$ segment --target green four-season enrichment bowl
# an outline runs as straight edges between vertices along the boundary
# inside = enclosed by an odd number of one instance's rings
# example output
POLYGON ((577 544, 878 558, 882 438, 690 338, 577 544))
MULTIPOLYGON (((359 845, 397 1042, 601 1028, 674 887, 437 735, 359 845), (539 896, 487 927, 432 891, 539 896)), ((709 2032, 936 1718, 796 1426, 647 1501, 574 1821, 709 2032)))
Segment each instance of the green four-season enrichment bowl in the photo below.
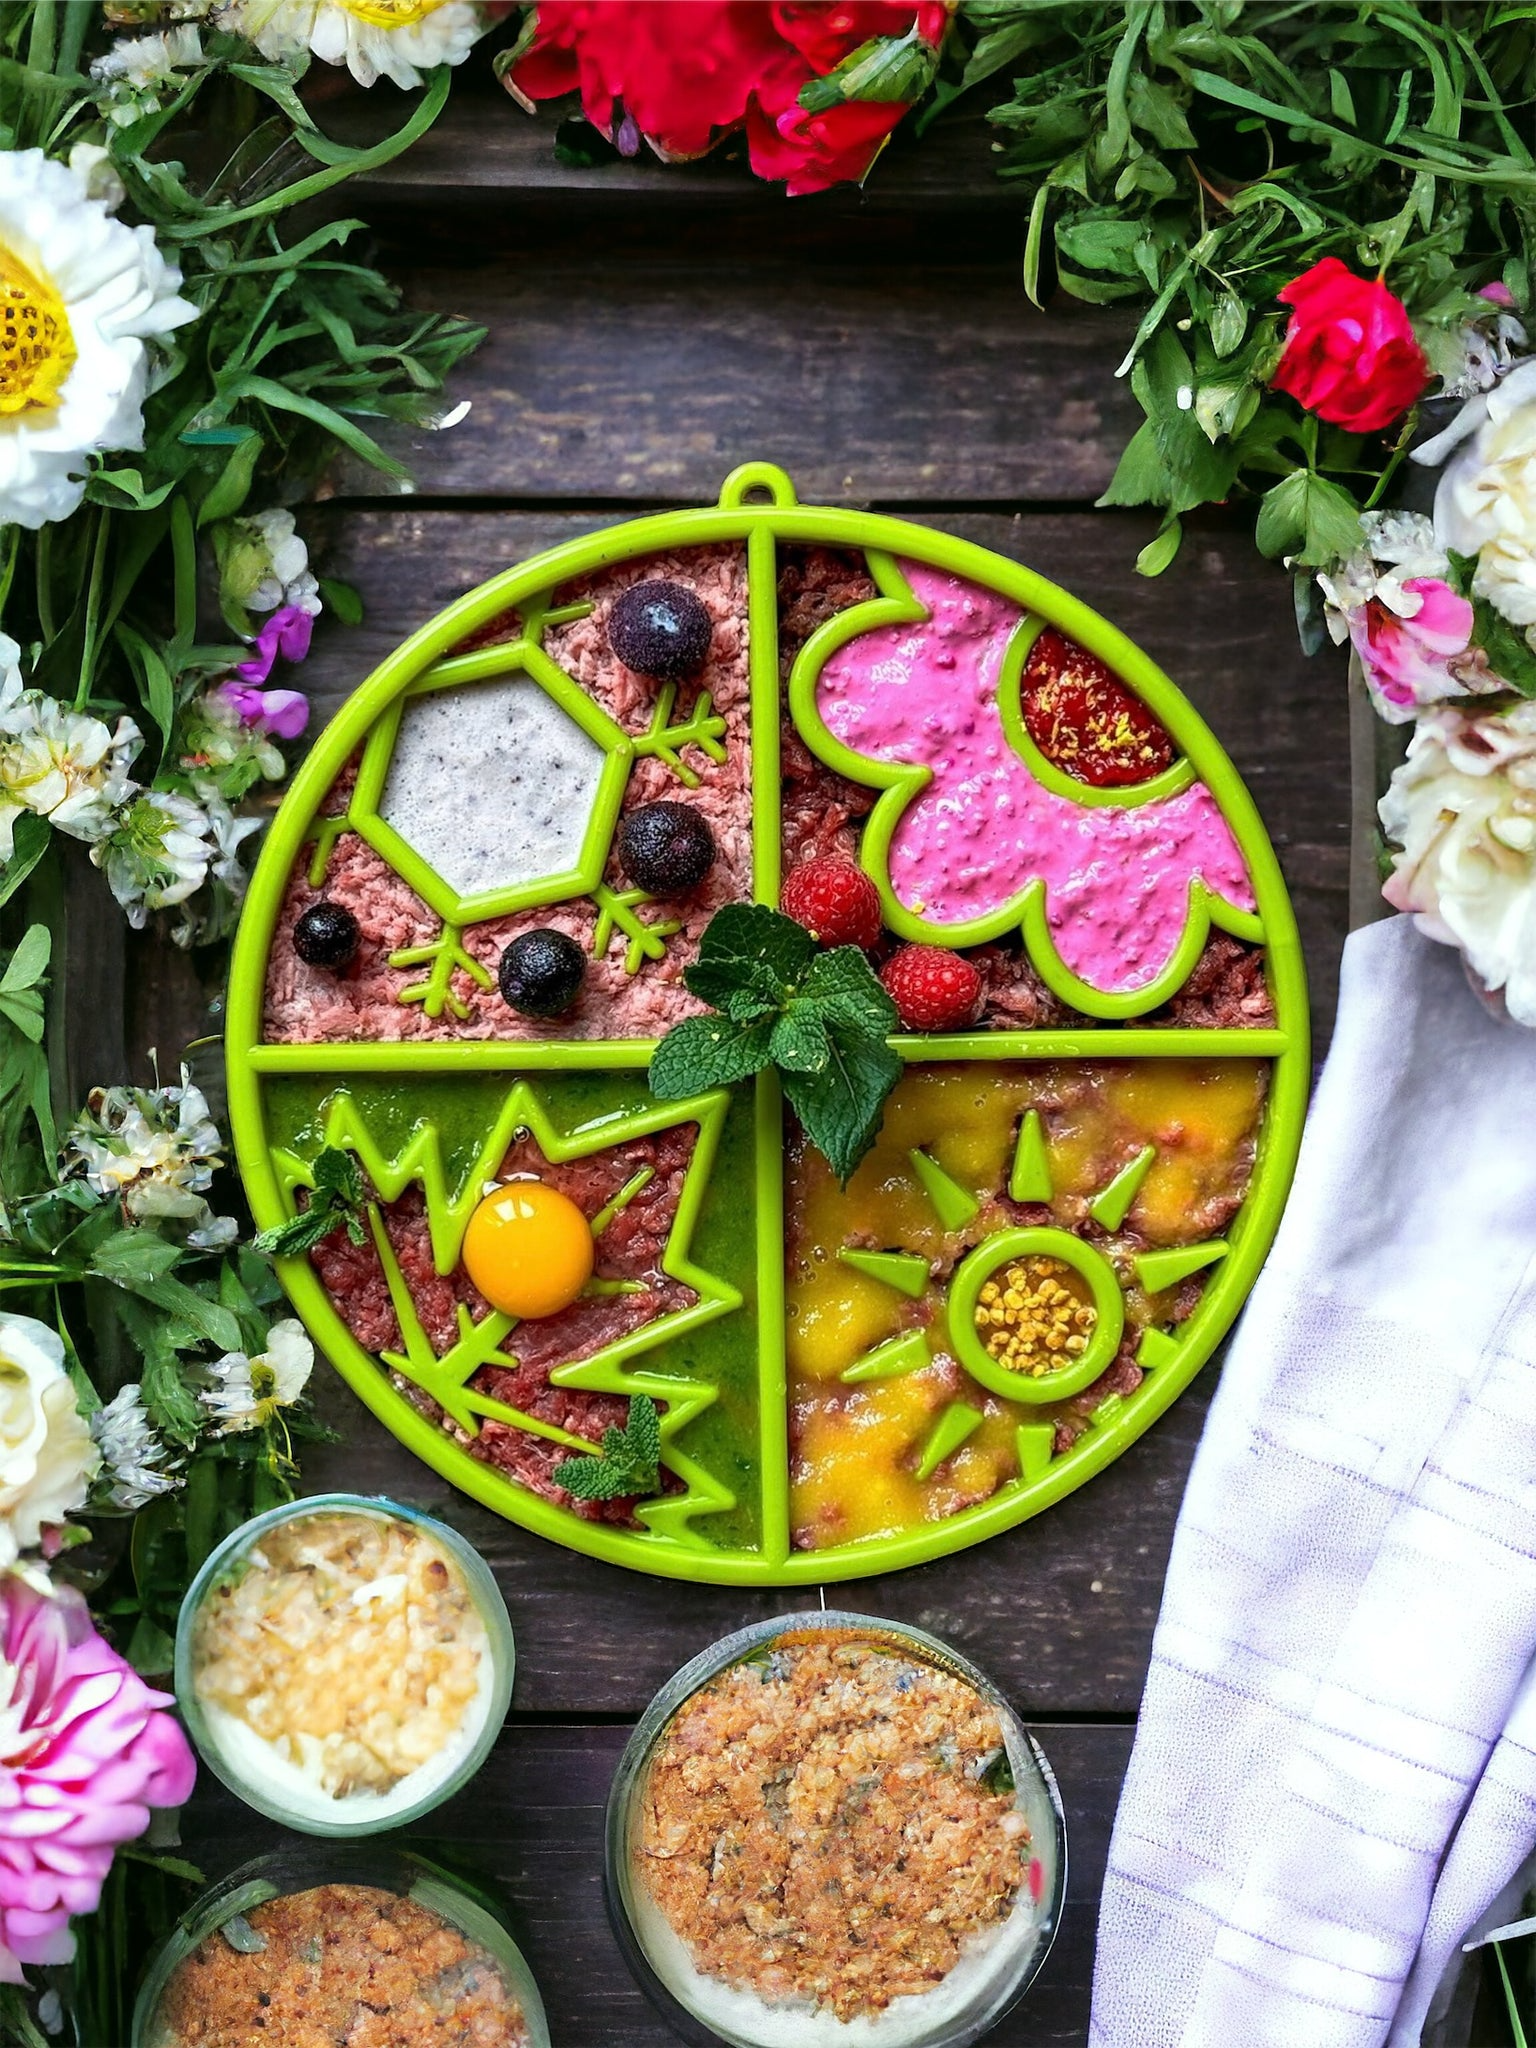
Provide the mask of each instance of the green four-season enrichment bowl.
POLYGON ((890 1570, 971 1544, 1046 1508, 1118 1456, 1185 1387, 1231 1323, 1271 1243, 1295 1160, 1308 1076, 1305 986, 1294 921, 1273 851, 1237 772, 1173 683, 1117 629, 1031 571, 957 538, 880 515, 800 505, 781 471, 753 463, 728 478, 718 506, 642 518, 546 552, 462 597, 383 662, 324 731, 301 767, 269 833, 236 938, 227 1038, 234 1141, 257 1226, 275 1228, 305 1205, 322 1150, 351 1153, 368 1193, 357 1227, 279 1263, 284 1284, 317 1343, 386 1426, 442 1475, 515 1522, 616 1564, 697 1581, 791 1585, 890 1570), (960 950, 981 969, 987 998, 973 1027, 893 1040, 906 1065, 872 1156, 842 1190, 788 1119, 773 1072, 681 1102, 653 1098, 645 1074, 660 1029, 689 1007, 679 977, 712 910, 732 899, 777 906, 788 866, 827 853, 857 859, 880 893, 887 956, 900 941, 960 950), (597 1248, 595 1276, 570 1308, 520 1324, 469 1285, 460 1254, 475 1207, 499 1181, 545 1176, 584 1208, 597 1248), (711 656, 692 679, 646 683, 606 649, 606 609, 621 587, 651 577, 695 586, 712 613, 711 656), (625 814, 656 799, 699 805, 719 847, 710 880, 675 902, 627 886, 613 847, 625 814), (497 961, 509 938, 548 922, 579 941, 588 966, 578 1004, 549 1023, 520 1017, 497 992, 497 961), (564 1460, 598 1451, 640 1393, 661 1413, 661 1466, 648 1495, 577 1502, 552 1476, 564 1460), (294 921, 319 900, 350 910, 360 935, 354 957, 330 968, 297 957, 294 921))

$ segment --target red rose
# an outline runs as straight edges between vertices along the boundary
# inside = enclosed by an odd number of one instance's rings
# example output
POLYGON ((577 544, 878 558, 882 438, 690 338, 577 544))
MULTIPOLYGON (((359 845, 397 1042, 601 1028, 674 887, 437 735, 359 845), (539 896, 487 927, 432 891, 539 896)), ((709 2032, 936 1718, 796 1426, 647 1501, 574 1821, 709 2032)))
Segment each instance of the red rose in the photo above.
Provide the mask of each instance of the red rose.
POLYGON ((1402 416, 1423 392, 1430 373, 1403 302, 1380 282, 1354 275, 1339 259, 1327 256, 1290 283, 1277 296, 1295 310, 1286 333, 1285 350, 1270 382, 1322 419, 1360 434, 1382 430, 1402 416))
POLYGON ((874 36, 904 36, 916 21, 923 38, 936 46, 949 23, 947 0, 902 4, 895 0, 645 0, 540 0, 535 39, 512 73, 517 90, 536 101, 579 89, 586 118, 613 140, 625 115, 660 154, 671 159, 700 156, 731 130, 746 125, 752 167, 760 176, 786 179, 791 195, 865 175, 884 139, 908 109, 896 102, 847 102, 813 115, 797 105, 800 90, 874 36))

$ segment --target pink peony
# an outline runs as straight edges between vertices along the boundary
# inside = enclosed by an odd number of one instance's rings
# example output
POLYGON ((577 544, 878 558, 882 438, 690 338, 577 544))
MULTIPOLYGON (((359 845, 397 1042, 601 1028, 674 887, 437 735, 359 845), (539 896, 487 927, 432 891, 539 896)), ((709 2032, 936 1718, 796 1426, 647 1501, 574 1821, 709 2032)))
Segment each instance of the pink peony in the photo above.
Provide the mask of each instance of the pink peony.
POLYGON ((1349 633, 1371 690, 1388 705, 1402 709, 1465 693, 1466 686, 1448 665, 1467 652, 1473 625, 1473 606, 1442 579, 1410 576, 1402 583, 1403 592, 1420 600, 1412 616, 1400 616, 1377 597, 1349 613, 1349 633))
POLYGON ((68 1588, 44 1593, 22 1577, 0 1577, 0 1982, 21 1983, 23 1966, 66 1963, 75 1951, 69 1917, 94 1910, 117 1844, 139 1837, 149 1824, 151 1807, 177 1807, 189 1796, 196 1772, 186 1737, 166 1709, 172 1699, 149 1688, 93 1628, 83 1599, 68 1588))

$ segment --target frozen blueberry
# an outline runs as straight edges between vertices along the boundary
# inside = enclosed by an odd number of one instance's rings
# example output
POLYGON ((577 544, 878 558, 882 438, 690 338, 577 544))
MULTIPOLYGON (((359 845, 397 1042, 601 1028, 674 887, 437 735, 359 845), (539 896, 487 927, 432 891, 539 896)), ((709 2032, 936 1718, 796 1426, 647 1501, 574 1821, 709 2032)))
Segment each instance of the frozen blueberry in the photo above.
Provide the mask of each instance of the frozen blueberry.
POLYGON ((625 818, 618 839, 618 857, 625 874, 636 886, 654 896, 675 896, 690 891, 700 884, 715 860, 716 846, 711 827, 698 811, 681 802, 663 801, 639 807, 625 818))
POLYGON ((329 901, 321 901, 311 906, 296 922, 293 934, 294 948, 300 959, 310 965, 338 969, 347 965, 356 953, 360 937, 360 928, 354 915, 343 906, 329 901))
POLYGON ((609 612, 608 635, 612 650, 629 669, 655 680, 675 683, 698 673, 708 657, 712 635, 712 619, 696 592, 674 581, 649 580, 629 587, 615 600, 609 612))
POLYGON ((514 939, 503 951, 499 965, 499 986, 506 1004, 524 1015, 548 1019, 564 1014, 575 1003, 584 978, 586 963, 582 948, 569 935, 552 928, 535 928, 514 939))

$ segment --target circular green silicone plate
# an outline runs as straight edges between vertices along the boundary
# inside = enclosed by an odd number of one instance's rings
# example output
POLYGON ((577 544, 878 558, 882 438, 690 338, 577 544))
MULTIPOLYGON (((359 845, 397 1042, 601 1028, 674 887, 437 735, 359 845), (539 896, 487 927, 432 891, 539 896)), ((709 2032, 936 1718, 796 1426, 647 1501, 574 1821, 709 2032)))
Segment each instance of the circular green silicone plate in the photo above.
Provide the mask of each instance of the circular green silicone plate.
MULTIPOLYGON (((728 478, 718 506, 642 518, 570 543, 505 572, 446 609, 381 664, 325 730, 300 768, 267 838, 236 939, 227 1038, 231 1115, 240 1169, 259 1228, 291 1217, 323 1146, 351 1148, 384 1204, 419 1189, 438 1273, 453 1272, 469 1214, 515 1132, 529 1130, 553 1161, 689 1122, 698 1134, 662 1266, 693 1298, 594 1354, 552 1369, 559 1386, 652 1397, 662 1412, 662 1486, 625 1524, 586 1518, 526 1487, 467 1447, 487 1417, 581 1451, 584 1442, 478 1391, 477 1368, 516 1362, 515 1325, 459 1311, 459 1340, 440 1352, 427 1341, 375 1207, 370 1222, 403 1333, 401 1352, 370 1353, 351 1335, 307 1255, 280 1261, 281 1279, 320 1348, 399 1440, 468 1494, 547 1538, 623 1566, 696 1581, 770 1585, 829 1581, 906 1566, 974 1543, 1045 1509, 1100 1471, 1170 1406, 1229 1327, 1269 1248, 1292 1173, 1307 1096, 1308 1054, 1304 976, 1294 920, 1273 852, 1248 793, 1221 748, 1169 679, 1117 629, 1035 573, 967 542, 886 516, 798 504, 782 471, 751 463, 728 478), (1070 1447, 1058 1449, 1048 1420, 1019 1426, 1016 1474, 981 1502, 894 1532, 802 1550, 792 1540, 785 1345, 783 1113, 772 1075, 684 1103, 656 1103, 644 1086, 652 1040, 454 1039, 455 989, 491 979, 461 942, 466 925, 535 903, 591 896, 619 944, 647 924, 600 880, 632 759, 708 737, 702 706, 688 728, 668 728, 669 697, 646 733, 626 735, 541 649, 573 581, 664 551, 727 542, 745 548, 750 671, 754 897, 776 906, 780 888, 778 576, 783 545, 862 550, 879 594, 829 620, 796 657, 787 694, 799 730, 828 765, 882 790, 859 846, 900 936, 973 945, 1011 924, 1054 992, 1089 1019, 1066 1030, 988 1030, 894 1041, 907 1062, 1258 1059, 1268 1064, 1268 1090, 1247 1195, 1219 1243, 1152 1253, 1139 1278, 1150 1292, 1202 1268, 1203 1290, 1189 1319, 1143 1333, 1139 1385, 1101 1401, 1070 1447), (1060 960, 1046 928, 1043 886, 1026 887, 987 928, 936 929, 896 900, 884 865, 897 816, 925 777, 849 755, 820 723, 814 697, 819 667, 857 632, 927 617, 902 575, 903 561, 969 580, 1020 607, 1019 656, 1044 622, 1090 649, 1136 691, 1173 736, 1181 757, 1154 782, 1130 791, 1085 790, 1039 756, 1007 701, 1008 659, 998 689, 1006 730, 1039 783, 1084 805, 1140 803, 1201 781, 1213 794, 1247 865, 1256 909, 1243 913, 1192 882, 1187 932, 1159 980, 1132 996, 1089 989, 1060 960), (390 829, 379 809, 402 708, 413 693, 513 674, 535 683, 604 750, 582 845, 539 888, 459 894, 390 829), (292 875, 320 884, 340 833, 357 831, 442 923, 437 939, 390 959, 421 976, 395 997, 440 1021, 438 1037, 293 1044, 263 1035, 268 959, 292 875), (1262 949, 1274 1021, 1259 1029, 1153 1028, 1140 1020, 1185 980, 1213 924, 1262 949), (455 654, 467 637, 515 608, 522 638, 455 654), (343 817, 324 809, 332 784, 355 756, 360 767, 343 817)), ((1121 1326, 1107 1261, 1060 1230, 998 1232, 989 1242, 1000 1260, 1034 1248, 1074 1262, 1107 1317, 1088 1353, 1045 1383, 1015 1389, 972 1334, 959 1348, 977 1383, 939 1417, 914 1468, 923 1479, 963 1444, 990 1385, 1032 1402, 1077 1394, 1121 1326)), ((1009 1191, 1023 1201, 1038 1197, 1040 1123, 1024 1117, 1009 1191)), ((1143 1157, 1100 1192, 1092 1214, 1117 1228, 1136 1195, 1143 1157)), ((881 1381, 911 1366, 896 1338, 840 1377, 881 1381)), ((985 1245, 960 1263, 955 1280, 970 1307, 995 1261, 985 1245)), ((934 1209, 970 1198, 928 1160, 934 1209)), ((876 1278, 910 1294, 921 1270, 897 1256, 876 1278)))

